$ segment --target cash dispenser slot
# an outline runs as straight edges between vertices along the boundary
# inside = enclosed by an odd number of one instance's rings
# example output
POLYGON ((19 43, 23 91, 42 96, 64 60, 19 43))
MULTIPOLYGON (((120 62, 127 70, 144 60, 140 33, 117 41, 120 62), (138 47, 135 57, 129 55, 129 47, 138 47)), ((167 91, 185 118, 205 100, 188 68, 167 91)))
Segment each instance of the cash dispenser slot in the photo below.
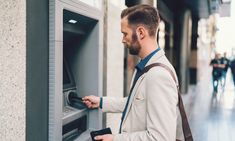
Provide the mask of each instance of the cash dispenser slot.
POLYGON ((69 123, 64 125, 63 128, 63 141, 70 141, 75 139, 80 135, 87 130, 86 127, 87 120, 87 116, 82 116, 82 117, 75 120, 69 123))

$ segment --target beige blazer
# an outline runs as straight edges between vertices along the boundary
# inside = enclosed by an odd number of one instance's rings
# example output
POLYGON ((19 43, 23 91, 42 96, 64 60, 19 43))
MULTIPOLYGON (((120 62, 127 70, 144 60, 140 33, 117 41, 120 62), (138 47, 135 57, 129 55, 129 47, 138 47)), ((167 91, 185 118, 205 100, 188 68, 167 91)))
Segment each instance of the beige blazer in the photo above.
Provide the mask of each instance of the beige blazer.
MULTIPOLYGON (((182 139, 183 135, 181 126, 177 127, 177 120, 180 121, 180 120, 180 116, 178 108, 178 100, 177 87, 175 82, 170 74, 166 69, 159 66, 160 67, 154 67, 147 72, 139 78, 132 92, 126 114, 123 121, 121 132, 121 134, 114 135, 114 141, 176 141, 176 134, 178 139, 182 139)), ((127 98, 119 98, 121 99, 105 97, 103 99, 103 105, 102 112, 122 112, 125 106, 127 98)), ((146 66, 150 64, 158 62, 166 65, 171 68, 174 73, 175 73, 174 69, 167 59, 163 50, 160 50, 149 60, 146 66)), ((181 124, 179 121, 179 126, 181 124)), ((133 76, 135 76, 135 72, 133 76)), ((133 84, 133 78, 132 81, 133 84)))

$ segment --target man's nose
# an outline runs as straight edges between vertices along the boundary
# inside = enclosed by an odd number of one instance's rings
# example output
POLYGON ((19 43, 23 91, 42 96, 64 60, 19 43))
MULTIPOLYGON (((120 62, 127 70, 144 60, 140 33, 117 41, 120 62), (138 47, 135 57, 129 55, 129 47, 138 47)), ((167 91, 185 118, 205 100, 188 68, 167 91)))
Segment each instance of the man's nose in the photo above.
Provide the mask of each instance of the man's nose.
POLYGON ((126 43, 126 41, 123 36, 122 41, 122 43, 126 43))

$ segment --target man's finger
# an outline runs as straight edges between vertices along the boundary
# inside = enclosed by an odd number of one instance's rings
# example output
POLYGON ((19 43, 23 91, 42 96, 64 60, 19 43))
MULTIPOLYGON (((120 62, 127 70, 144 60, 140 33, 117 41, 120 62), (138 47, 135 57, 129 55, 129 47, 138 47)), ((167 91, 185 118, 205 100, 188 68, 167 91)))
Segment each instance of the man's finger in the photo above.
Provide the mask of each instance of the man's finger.
POLYGON ((91 102, 87 100, 83 100, 82 102, 86 104, 92 103, 91 102))
POLYGON ((85 101, 90 99, 90 96, 86 96, 81 99, 85 101))
POLYGON ((86 106, 87 105, 88 107, 91 106, 91 102, 84 102, 86 106))
POLYGON ((101 135, 99 136, 95 136, 95 140, 102 140, 103 138, 103 136, 101 135))

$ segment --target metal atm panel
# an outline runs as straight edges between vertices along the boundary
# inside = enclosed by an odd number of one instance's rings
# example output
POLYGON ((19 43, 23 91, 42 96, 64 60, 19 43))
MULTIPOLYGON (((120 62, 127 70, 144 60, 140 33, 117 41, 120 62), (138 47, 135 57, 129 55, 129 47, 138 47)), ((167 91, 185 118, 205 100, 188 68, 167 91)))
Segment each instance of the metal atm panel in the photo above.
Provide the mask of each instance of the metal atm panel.
POLYGON ((94 59, 93 57, 99 55, 95 55, 89 56, 94 52, 98 52, 93 48, 95 41, 91 38, 98 38, 94 36, 96 34, 95 27, 97 24, 97 20, 92 19, 87 17, 64 9, 63 12, 63 63, 63 99, 64 103, 63 110, 63 140, 68 141, 66 140, 71 140, 75 139, 84 132, 88 129, 89 119, 88 110, 82 102, 81 98, 87 94, 89 94, 87 90, 88 86, 86 85, 91 85, 95 81, 93 78, 93 82, 86 83, 87 79, 91 78, 92 74, 89 72, 93 70, 92 66, 93 67, 98 64, 93 64, 94 59))
POLYGON ((90 137, 89 133, 91 129, 100 129, 102 126, 102 115, 100 111, 96 110, 88 110, 81 100, 81 98, 87 95, 94 94, 92 95, 102 96, 102 31, 103 27, 102 18, 102 12, 92 8, 83 4, 79 4, 79 0, 76 4, 69 0, 66 3, 61 0, 55 0, 54 2, 50 1, 50 22, 49 63, 49 135, 48 140, 55 141, 63 140, 66 141, 89 141, 90 137), (76 20, 76 23, 68 22, 71 20, 76 20))

